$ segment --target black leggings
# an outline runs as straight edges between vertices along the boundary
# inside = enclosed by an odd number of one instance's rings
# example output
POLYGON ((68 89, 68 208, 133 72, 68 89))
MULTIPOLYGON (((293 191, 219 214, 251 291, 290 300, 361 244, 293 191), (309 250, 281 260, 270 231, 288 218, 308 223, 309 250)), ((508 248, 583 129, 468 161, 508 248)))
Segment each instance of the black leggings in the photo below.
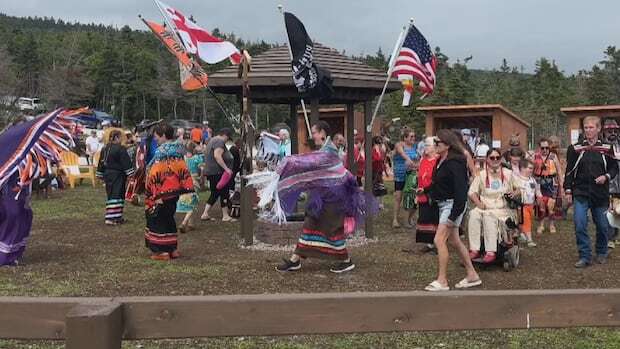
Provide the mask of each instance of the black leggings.
MULTIPOLYGON (((209 206, 213 206, 219 197, 220 200, 220 204, 222 208, 226 207, 230 209, 229 191, 229 187, 228 185, 223 188, 219 191, 216 187, 222 176, 222 173, 217 175, 208 175, 207 178, 208 179, 211 193, 209 198, 207 202, 209 206)), ((230 181, 233 181, 232 177, 230 181)))

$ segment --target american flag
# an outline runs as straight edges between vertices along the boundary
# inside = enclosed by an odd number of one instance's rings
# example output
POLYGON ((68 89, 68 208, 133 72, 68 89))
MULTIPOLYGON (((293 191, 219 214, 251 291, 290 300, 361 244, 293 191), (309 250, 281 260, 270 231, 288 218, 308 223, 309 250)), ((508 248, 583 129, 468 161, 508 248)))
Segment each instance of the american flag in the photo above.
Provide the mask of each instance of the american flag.
POLYGON ((436 58, 432 53, 429 45, 427 41, 417 28, 412 24, 404 40, 398 55, 395 60, 392 76, 397 78, 401 81, 413 80, 413 78, 417 78, 422 92, 426 95, 433 92, 436 80, 436 68, 437 62, 436 58))

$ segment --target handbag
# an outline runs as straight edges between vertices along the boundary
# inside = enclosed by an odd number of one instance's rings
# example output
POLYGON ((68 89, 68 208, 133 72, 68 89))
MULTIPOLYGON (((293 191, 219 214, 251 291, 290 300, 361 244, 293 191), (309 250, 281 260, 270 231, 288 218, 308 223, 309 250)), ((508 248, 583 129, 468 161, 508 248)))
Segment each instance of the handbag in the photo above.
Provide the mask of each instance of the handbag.
POLYGON ((385 187, 384 183, 380 182, 375 182, 373 185, 373 195, 377 197, 387 195, 387 190, 385 187))

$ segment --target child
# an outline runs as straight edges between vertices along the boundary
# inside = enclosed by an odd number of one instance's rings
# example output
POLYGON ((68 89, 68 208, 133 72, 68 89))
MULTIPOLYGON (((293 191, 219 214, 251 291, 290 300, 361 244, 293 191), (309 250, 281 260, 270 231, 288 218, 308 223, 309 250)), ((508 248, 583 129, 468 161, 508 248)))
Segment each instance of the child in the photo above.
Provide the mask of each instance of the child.
POLYGON ((194 191, 195 192, 181 195, 177 204, 177 208, 176 212, 186 214, 179 228, 179 232, 184 233, 194 228, 192 222, 192 217, 199 201, 198 193, 200 188, 200 182, 199 180, 201 172, 201 168, 204 167, 204 156, 202 152, 202 147, 190 141, 187 146, 187 151, 185 160, 188 168, 191 174, 194 186, 194 191))
POLYGON ((533 242, 532 237, 532 224, 534 216, 534 205, 537 199, 542 197, 539 186, 533 176, 534 165, 530 160, 522 159, 519 163, 520 174, 514 174, 515 179, 521 189, 521 198, 523 205, 523 223, 521 226, 521 239, 527 242, 528 247, 536 247, 536 243, 533 242))

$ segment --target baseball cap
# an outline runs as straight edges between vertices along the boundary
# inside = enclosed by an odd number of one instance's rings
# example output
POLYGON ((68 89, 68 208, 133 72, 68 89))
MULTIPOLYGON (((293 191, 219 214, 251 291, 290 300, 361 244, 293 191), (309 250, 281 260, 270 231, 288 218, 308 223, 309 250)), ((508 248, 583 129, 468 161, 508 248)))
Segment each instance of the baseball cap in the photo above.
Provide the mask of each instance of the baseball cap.
POLYGON ((462 136, 463 135, 471 136, 471 130, 466 128, 467 129, 462 129, 461 132, 462 136))

